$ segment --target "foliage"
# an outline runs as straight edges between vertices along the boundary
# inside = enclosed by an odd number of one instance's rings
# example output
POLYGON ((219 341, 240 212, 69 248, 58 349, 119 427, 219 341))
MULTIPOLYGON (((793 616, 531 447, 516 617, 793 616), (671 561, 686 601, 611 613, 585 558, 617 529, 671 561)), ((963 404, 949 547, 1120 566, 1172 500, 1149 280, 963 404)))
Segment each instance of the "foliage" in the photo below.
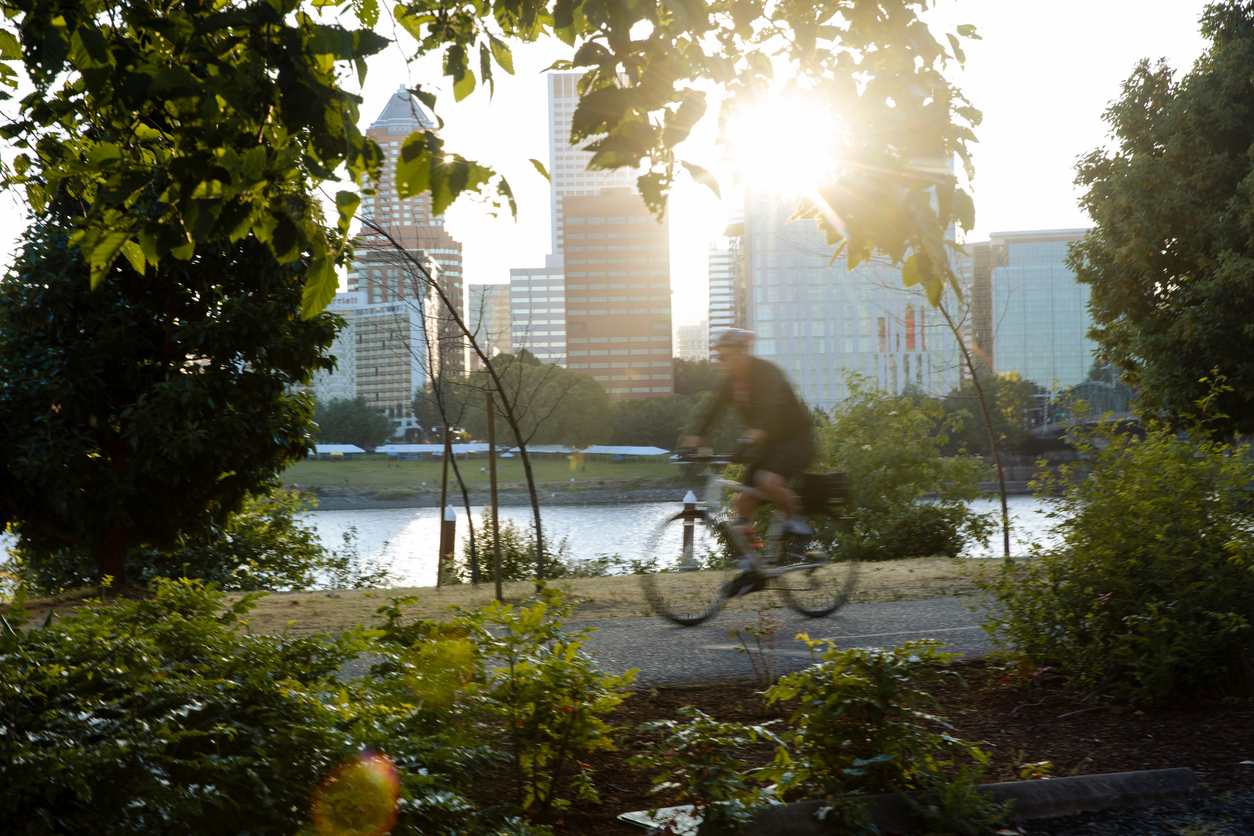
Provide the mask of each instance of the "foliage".
POLYGON ((767 688, 774 683, 780 642, 778 633, 780 622, 765 609, 758 609, 757 614, 757 624, 746 625, 742 628, 728 631, 728 637, 737 640, 739 646, 735 648, 736 652, 743 653, 748 659, 752 667, 755 679, 761 687, 767 688))
POLYGON ((957 673, 938 669, 957 656, 939 652, 940 643, 932 640, 911 641, 892 649, 839 649, 831 640, 812 640, 801 634, 813 654, 822 644, 821 661, 800 672, 786 675, 764 693, 768 703, 798 700, 790 721, 797 730, 783 739, 792 746, 791 752, 782 748, 773 765, 761 771, 762 777, 780 780, 782 792, 803 784, 820 797, 834 798, 843 795, 918 791, 921 795, 919 811, 928 818, 931 832, 975 834, 986 832, 1008 812, 1006 806, 994 804, 976 792, 988 757, 977 745, 952 737, 949 722, 931 712, 940 704, 916 684, 957 673))
POLYGON ((1080 161, 1076 183, 1087 190, 1080 203, 1095 223, 1087 238, 1073 247, 1070 263, 1080 281, 1091 286, 1092 334, 1138 394, 1134 405, 1142 415, 1159 416, 1175 427, 1189 426, 1194 403, 1208 392, 1205 380, 1215 370, 1233 383, 1217 405, 1225 418, 1214 426, 1225 432, 1254 433, 1254 337, 1247 326, 1254 316, 1254 246, 1249 137, 1254 130, 1254 91, 1242 82, 1254 66, 1254 9, 1246 2, 1214 2, 1202 14, 1202 32, 1211 45, 1190 71, 1177 80, 1167 65, 1140 62, 1105 115, 1115 147, 1096 150, 1080 161))
MULTIPOLYGON (((85 207, 76 225, 96 283, 104 278, 120 252, 138 268, 251 232, 282 262, 310 258, 306 316, 321 310, 335 292, 334 265, 360 198, 350 191, 337 193, 338 231, 327 236, 301 176, 329 179, 342 163, 351 182, 380 177, 380 149, 356 130, 358 100, 339 85, 353 67, 362 81, 366 58, 387 43, 371 31, 379 17, 379 0, 318 0, 312 9, 350 6, 366 28, 353 30, 315 21, 299 0, 171 5, 148 0, 59 2, 54 6, 16 0, 3 4, 12 27, 0 40, 0 82, 15 87, 19 61, 37 87, 4 132, 18 141, 21 153, 7 180, 25 186, 37 210, 61 187, 85 207), (137 209, 131 198, 141 190, 160 197, 152 214, 137 209)), ((951 277, 945 231, 953 224, 973 228, 973 203, 943 161, 959 155, 970 170, 968 148, 981 117, 941 73, 952 61, 963 62, 959 37, 976 37, 973 26, 962 26, 942 44, 918 17, 928 0, 861 0, 832 7, 817 0, 784 5, 753 0, 671 8, 648 3, 624 7, 601 0, 523 0, 506 5, 456 4, 434 13, 426 3, 398 4, 392 14, 417 43, 416 57, 439 54, 456 101, 485 86, 491 93, 493 67, 513 72, 510 44, 557 37, 574 51, 557 69, 583 69, 570 140, 588 145, 593 169, 643 166, 637 189, 659 214, 677 178, 684 176, 718 189, 707 170, 678 158, 675 152, 707 110, 707 90, 725 94, 724 120, 764 99, 779 60, 797 69, 796 90, 808 90, 812 106, 834 115, 834 155, 844 161, 832 184, 819 190, 823 204, 802 207, 849 255, 851 267, 877 251, 902 264, 906 284, 923 283, 934 303, 951 277)), ((396 173, 401 198, 430 191, 435 215, 460 195, 495 187, 497 205, 515 208, 511 190, 491 169, 450 153, 435 130, 422 130, 405 139, 396 173)), ((418 88, 414 93, 434 112, 436 95, 418 88)))
POLYGON ((819 466, 825 469, 849 473, 852 489, 852 506, 849 512, 862 547, 860 557, 870 560, 955 552, 970 539, 986 541, 991 526, 987 519, 969 510, 967 502, 979 495, 978 484, 983 474, 983 463, 971 456, 945 456, 941 453, 956 422, 944 416, 939 402, 929 398, 895 397, 873 387, 869 380, 852 374, 848 377, 849 397, 833 411, 830 424, 818 430, 819 466), (930 505, 920 505, 917 500, 930 492, 936 496, 930 505))
MULTIPOLYGON (((704 444, 719 453, 730 453, 746 429, 737 409, 726 409, 710 430, 704 444)), ((695 400, 684 435, 693 435, 699 425, 702 416, 707 413, 716 396, 716 392, 707 392, 698 396, 695 400)))
POLYGON ((499 810, 474 808, 461 793, 495 766, 494 753, 473 743, 445 710, 420 705, 401 679, 373 676, 351 682, 336 682, 332 675, 344 662, 368 647, 388 653, 361 633, 298 639, 243 635, 238 626, 253 604, 253 595, 223 610, 223 594, 187 581, 160 582, 151 600, 97 604, 27 635, 11 631, 0 633, 0 662, 7 674, 0 682, 0 812, 10 833, 78 832, 144 834, 201 833, 279 835, 310 831, 309 812, 314 790, 357 760, 364 747, 387 756, 398 768, 401 801, 393 834, 536 833, 499 810))
MULTIPOLYGON (((533 528, 521 529, 511 520, 500 520, 500 545, 501 577, 503 581, 520 581, 534 578, 536 559, 536 541, 533 528)), ((599 576, 610 573, 611 560, 606 557, 606 571, 598 572, 596 563, 584 567, 585 561, 577 561, 569 557, 567 539, 563 538, 555 543, 546 538, 544 548, 546 559, 546 578, 551 579, 599 576)), ((481 579, 486 581, 494 578, 491 511, 485 507, 476 530, 477 555, 479 562, 481 579)), ((468 540, 463 546, 462 556, 455 561, 452 582, 470 583, 470 544, 468 540)))
POLYGON ((93 291, 88 284, 88 265, 69 244, 66 203, 58 202, 28 233, 16 265, 0 284, 0 439, 6 452, 0 459, 0 522, 12 522, 30 556, 48 555, 68 544, 93 555, 98 571, 125 585, 124 555, 130 547, 174 548, 183 536, 206 536, 250 495, 264 492, 277 482, 275 474, 310 450, 309 419, 313 408, 307 396, 289 393, 331 362, 325 355, 339 321, 330 315, 300 320, 301 271, 277 263, 256 238, 203 246, 188 260, 169 259, 143 276, 124 263, 114 267, 113 279, 93 291))
POLYGON ((749 725, 719 722, 692 706, 683 706, 676 712, 689 718, 686 722, 660 721, 642 725, 641 730, 647 732, 666 731, 666 735, 652 751, 631 758, 631 764, 651 770, 652 794, 665 791, 679 785, 685 802, 694 805, 694 815, 702 817, 703 827, 722 828, 737 828, 746 824, 757 809, 778 800, 775 794, 751 781, 745 770, 748 764, 729 754, 737 748, 770 742, 782 746, 782 741, 766 725, 749 725))
POLYGON ((368 404, 364 395, 349 399, 336 399, 317 403, 314 414, 314 421, 318 427, 317 436, 320 443, 331 444, 353 444, 367 450, 382 445, 392 438, 397 428, 388 416, 368 404))
MULTIPOLYGON (((1017 449, 1030 436, 1032 412, 1041 406, 1036 396, 1048 392, 1033 382, 1024 380, 1014 371, 995 375, 987 374, 979 376, 988 407, 994 435, 998 438, 1003 451, 1017 449)), ((966 453, 992 455, 988 428, 984 421, 974 386, 968 382, 945 397, 943 406, 946 417, 955 418, 948 433, 949 439, 944 448, 947 453, 966 453)))
POLYGON ((718 367, 709 360, 688 360, 677 357, 673 359, 674 381, 674 390, 677 395, 695 396, 708 392, 717 392, 722 385, 723 379, 718 367))
POLYGON ((1203 439, 1186 439, 1158 429, 1143 438, 1102 430, 1077 442, 1087 460, 1052 475, 1043 471, 1033 487, 1052 501, 1061 543, 1026 566, 1007 567, 986 583, 996 600, 984 623, 998 645, 1027 657, 1031 667, 1054 664, 1080 692, 1137 701, 1161 700, 1181 693, 1254 697, 1254 640, 1251 636, 1250 601, 1254 599, 1254 512, 1245 489, 1254 476, 1248 443, 1230 446, 1203 439))
POLYGON ((676 394, 668 397, 655 397, 643 399, 626 399, 615 402, 612 427, 608 443, 626 446, 652 446, 671 451, 678 445, 689 422, 693 403, 693 399, 685 395, 676 394))
MULTIPOLYGON (((295 590, 315 588, 370 588, 390 586, 395 581, 386 562, 359 556, 355 526, 344 533, 342 550, 327 550, 313 529, 306 527, 299 517, 313 500, 294 491, 277 490, 266 496, 248 498, 241 509, 205 535, 185 537, 176 549, 165 551, 149 547, 131 548, 126 557, 127 576, 147 586, 160 579, 191 578, 228 590, 295 590)), ((25 542, 16 544, 5 567, 21 585, 35 593, 53 595, 90 585, 95 579, 93 560, 83 550, 68 546, 46 553, 33 553, 25 542)))
POLYGON ((489 744, 504 754, 520 807, 543 809, 567 807, 566 792, 572 790, 585 801, 599 801, 589 770, 579 759, 594 751, 613 749, 609 727, 600 717, 622 702, 622 689, 634 679, 634 669, 621 676, 601 674, 581 648, 594 627, 568 633, 561 623, 573 610, 557 590, 542 589, 532 605, 516 607, 495 602, 476 611, 461 610, 447 625, 429 622, 401 625, 399 598, 380 610, 388 619, 383 629, 384 640, 417 653, 406 666, 420 681, 420 692, 445 693, 452 689, 489 744))
MULTIPOLYGON (((499 355, 492 360, 527 444, 565 443, 583 446, 603 439, 608 435, 613 409, 609 396, 602 385, 589 375, 554 365, 543 365, 526 359, 521 351, 519 356, 499 355)), ((494 388, 486 370, 471 375, 465 382, 467 407, 461 424, 475 438, 487 438, 487 425, 484 392, 494 388)), ((504 409, 499 397, 494 397, 494 407, 497 411, 497 427, 506 427, 504 409)))
POLYGON ((24 187, 31 206, 39 214, 59 193, 83 208, 73 221, 73 244, 82 253, 93 287, 108 277, 120 254, 138 273, 161 264, 168 274, 182 272, 167 262, 230 248, 246 236, 258 241, 278 264, 302 261, 309 285, 305 315, 316 315, 336 292, 336 262, 343 259, 349 222, 360 200, 353 192, 338 192, 339 229, 328 232, 307 178, 328 179, 343 164, 350 180, 379 175, 382 153, 357 129, 359 99, 338 87, 340 80, 354 66, 364 75, 364 59, 388 43, 368 29, 348 30, 335 23, 316 23, 295 0, 177 4, 143 0, 116 3, 92 0, 46 3, 17 0, 3 3, 5 17, 16 29, 0 37, 0 57, 10 86, 16 78, 12 65, 19 61, 36 89, 21 101, 20 115, 1 129, 20 149, 5 183, 24 187))

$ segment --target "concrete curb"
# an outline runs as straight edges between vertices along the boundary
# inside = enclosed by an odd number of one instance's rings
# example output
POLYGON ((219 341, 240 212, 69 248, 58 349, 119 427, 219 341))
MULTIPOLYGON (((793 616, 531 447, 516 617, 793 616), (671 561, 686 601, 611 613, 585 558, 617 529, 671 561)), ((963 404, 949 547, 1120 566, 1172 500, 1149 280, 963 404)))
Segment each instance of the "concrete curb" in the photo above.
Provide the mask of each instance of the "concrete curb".
MULTIPOLYGON (((1055 779, 986 784, 982 786, 997 802, 1014 801, 1010 819, 1015 820, 1056 818, 1115 807, 1136 807, 1187 799, 1206 793, 1197 774, 1187 767, 1072 777, 1055 779)), ((824 836, 829 832, 816 814, 827 805, 825 801, 805 801, 761 809, 739 836, 824 836)), ((902 798, 893 793, 865 797, 872 820, 883 834, 925 832, 924 822, 916 817, 902 798)), ((723 836, 703 826, 696 831, 701 836, 723 836)))

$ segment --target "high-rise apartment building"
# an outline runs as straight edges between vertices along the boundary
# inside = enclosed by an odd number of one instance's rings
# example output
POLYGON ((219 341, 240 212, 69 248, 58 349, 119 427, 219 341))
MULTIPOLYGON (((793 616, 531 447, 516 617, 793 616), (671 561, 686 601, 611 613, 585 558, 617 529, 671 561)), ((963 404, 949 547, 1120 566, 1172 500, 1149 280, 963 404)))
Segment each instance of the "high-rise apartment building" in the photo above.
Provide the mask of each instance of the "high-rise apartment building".
POLYGON ((972 245, 974 285, 972 294, 974 339, 991 358, 992 370, 998 374, 1014 371, 1024 378, 1050 390, 1071 387, 1085 380, 1092 366, 1097 344, 1086 336, 1093 323, 1087 305, 1091 288, 1075 281, 1075 274, 1066 264, 1068 244, 1082 240, 1088 229, 1057 229, 991 233, 989 242, 972 245), (987 286, 982 273, 987 270, 987 286))
POLYGON ((567 360, 566 295, 562 255, 548 255, 542 268, 510 268, 509 313, 511 350, 515 353, 525 348, 543 363, 565 365, 567 360))
POLYGON ((711 332, 707 321, 703 321, 696 325, 680 326, 675 330, 678 344, 676 354, 679 358, 690 361, 697 361, 710 360, 710 338, 711 332))
POLYGON ((387 238, 366 228, 359 231, 354 267, 349 278, 350 288, 363 292, 365 304, 379 304, 415 298, 423 281, 420 271, 406 254, 422 260, 424 254, 439 264, 438 280, 449 305, 436 307, 428 313, 438 319, 439 344, 438 363, 444 374, 461 375, 466 372, 466 349, 464 337, 455 323, 452 311, 463 316, 465 308, 461 244, 444 230, 444 216, 431 214, 430 193, 402 199, 397 192, 395 178, 396 165, 404 139, 417 130, 435 130, 434 124, 403 86, 392 97, 365 134, 380 145, 385 155, 384 176, 376 196, 363 198, 361 215, 383 227, 404 252, 399 252, 387 238))
POLYGON ((584 371, 602 383, 614 399, 641 398, 673 394, 669 251, 668 227, 652 218, 640 197, 627 188, 606 190, 596 196, 569 196, 565 198, 566 255, 565 274, 566 335, 570 369, 584 371))
MULTIPOLYGON (((511 286, 507 284, 470 284, 468 298, 467 324, 479 347, 489 357, 499 353, 511 353, 510 292, 511 286)), ((470 372, 478 371, 483 367, 478 355, 472 351, 468 354, 470 372)))
POLYGON ((726 247, 711 247, 708 254, 709 304, 708 330, 712 336, 728 328, 744 328, 746 324, 744 292, 744 268, 742 256, 742 235, 729 236, 726 247))
POLYGON ((849 395, 844 378, 847 370, 865 375, 882 388, 898 394, 910 383, 931 394, 945 394, 960 382, 957 346, 944 323, 922 293, 904 288, 899 270, 880 263, 865 263, 849 271, 843 258, 831 263, 831 249, 812 221, 789 221, 793 207, 776 201, 771 195, 748 193, 744 234, 742 241, 745 275, 746 327, 757 334, 755 353, 781 367, 808 405, 829 409, 849 395))
MULTIPOLYGON (((328 308, 344 318, 345 324, 332 346, 331 352, 337 359, 336 370, 315 372, 310 389, 320 401, 363 397, 367 403, 390 417, 396 426, 395 437, 403 437, 407 431, 417 427, 412 408, 415 389, 423 385, 431 374, 430 347, 437 344, 436 321, 423 313, 425 308, 435 305, 434 294, 429 292, 424 298, 369 304, 361 291, 337 293, 328 308)), ((431 262, 427 268, 438 272, 438 267, 431 262)))
POLYGON ((579 100, 577 85, 581 72, 557 72, 548 74, 549 166, 551 189, 552 239, 552 253, 564 253, 565 203, 566 197, 596 195, 608 188, 633 188, 639 172, 634 169, 618 169, 611 171, 588 171, 587 166, 593 154, 570 144, 571 119, 579 100))

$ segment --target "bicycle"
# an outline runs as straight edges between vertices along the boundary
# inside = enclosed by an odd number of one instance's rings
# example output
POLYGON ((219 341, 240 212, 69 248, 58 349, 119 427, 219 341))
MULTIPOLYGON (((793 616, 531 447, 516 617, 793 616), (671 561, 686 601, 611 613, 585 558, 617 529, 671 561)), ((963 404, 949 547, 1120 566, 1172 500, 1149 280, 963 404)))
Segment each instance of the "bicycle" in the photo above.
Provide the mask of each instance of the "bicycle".
POLYGON ((733 459, 706 453, 680 454, 680 463, 704 463, 707 477, 704 498, 662 521, 646 541, 646 558, 653 561, 653 571, 642 575, 645 597, 656 614, 682 626, 695 626, 718 614, 731 594, 746 594, 738 584, 751 583, 748 593, 772 588, 792 610, 813 619, 833 614, 850 600, 857 578, 857 545, 847 518, 839 513, 850 499, 845 474, 803 474, 799 495, 814 535, 802 536, 786 533, 786 520, 777 509, 761 548, 753 548, 723 513, 722 491, 749 492, 764 500, 766 496, 755 488, 721 478, 721 472, 733 459))

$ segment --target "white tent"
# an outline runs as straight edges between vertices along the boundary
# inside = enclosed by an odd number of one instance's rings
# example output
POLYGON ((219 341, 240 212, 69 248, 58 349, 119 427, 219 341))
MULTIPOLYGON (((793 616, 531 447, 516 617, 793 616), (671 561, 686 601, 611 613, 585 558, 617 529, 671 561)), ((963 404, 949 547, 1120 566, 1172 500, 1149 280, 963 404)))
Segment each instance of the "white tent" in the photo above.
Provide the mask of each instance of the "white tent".
POLYGON ((618 456, 651 456, 668 455, 670 451, 657 447, 635 446, 615 446, 595 445, 580 451, 584 454, 618 456))
POLYGON ((316 453, 320 455, 331 454, 362 454, 366 452, 364 449, 355 445, 343 444, 316 444, 316 453))
MULTIPOLYGON (((549 444, 547 445, 530 445, 526 448, 529 453, 542 454, 570 454, 578 451, 574 448, 558 444, 549 444)), ((508 452, 517 453, 520 451, 520 447, 512 447, 508 452)))
MULTIPOLYGON (((444 444, 390 444, 375 448, 377 452, 391 455, 398 454, 443 454, 444 444)), ((489 445, 485 443, 457 443, 450 445, 455 455, 487 452, 489 445)))

